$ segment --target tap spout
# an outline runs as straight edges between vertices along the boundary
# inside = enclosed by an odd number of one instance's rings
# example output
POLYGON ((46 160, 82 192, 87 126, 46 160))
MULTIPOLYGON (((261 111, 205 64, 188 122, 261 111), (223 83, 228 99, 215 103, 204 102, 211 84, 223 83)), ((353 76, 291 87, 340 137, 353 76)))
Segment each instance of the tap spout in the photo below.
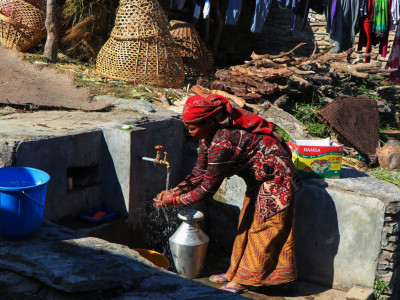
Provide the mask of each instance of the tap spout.
POLYGON ((143 157, 141 157, 141 159, 146 161, 155 162, 155 158, 143 157))
POLYGON ((143 160, 152 162, 156 164, 162 164, 166 165, 167 171, 168 172, 170 172, 171 168, 170 164, 167 159, 167 152, 164 152, 164 158, 162 158, 162 155, 160 149, 162 149, 162 146, 156 146, 157 151, 156 156, 155 158, 143 157, 140 158, 143 160))

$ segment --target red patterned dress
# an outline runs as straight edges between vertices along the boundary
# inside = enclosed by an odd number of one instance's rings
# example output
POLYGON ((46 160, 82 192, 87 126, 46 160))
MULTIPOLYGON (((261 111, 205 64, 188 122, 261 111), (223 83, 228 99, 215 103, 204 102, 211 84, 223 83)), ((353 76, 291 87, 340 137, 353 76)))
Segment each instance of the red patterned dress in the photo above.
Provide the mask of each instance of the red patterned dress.
POLYGON ((190 175, 177 186, 184 192, 180 197, 180 202, 186 205, 212 197, 216 193, 224 178, 237 175, 243 178, 247 186, 246 195, 239 219, 239 226, 232 253, 231 264, 226 276, 239 284, 256 286, 278 284, 295 280, 297 275, 293 247, 293 230, 294 208, 294 194, 301 186, 297 171, 292 163, 290 149, 271 135, 257 135, 241 129, 220 127, 215 133, 210 140, 201 140, 199 154, 195 167, 190 175))

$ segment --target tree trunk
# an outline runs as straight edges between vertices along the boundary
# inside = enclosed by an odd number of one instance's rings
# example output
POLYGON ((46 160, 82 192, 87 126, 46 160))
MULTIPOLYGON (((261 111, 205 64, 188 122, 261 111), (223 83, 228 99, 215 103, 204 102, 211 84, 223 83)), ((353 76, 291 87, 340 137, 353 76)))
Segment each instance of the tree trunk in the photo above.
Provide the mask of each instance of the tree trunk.
POLYGON ((56 0, 47 0, 46 15, 46 19, 45 24, 47 32, 47 38, 44 50, 44 55, 49 61, 53 63, 57 61, 58 39, 57 21, 56 14, 56 0))

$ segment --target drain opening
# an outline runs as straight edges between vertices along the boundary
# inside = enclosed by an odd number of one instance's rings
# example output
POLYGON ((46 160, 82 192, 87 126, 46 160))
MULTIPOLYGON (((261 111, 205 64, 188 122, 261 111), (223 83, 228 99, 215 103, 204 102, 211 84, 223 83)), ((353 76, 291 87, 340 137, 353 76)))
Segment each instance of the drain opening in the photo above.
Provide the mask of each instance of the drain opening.
POLYGON ((67 179, 68 185, 67 190, 70 191, 82 189, 91 186, 95 185, 98 182, 97 177, 98 170, 98 166, 87 166, 83 167, 69 167, 67 170, 67 179))

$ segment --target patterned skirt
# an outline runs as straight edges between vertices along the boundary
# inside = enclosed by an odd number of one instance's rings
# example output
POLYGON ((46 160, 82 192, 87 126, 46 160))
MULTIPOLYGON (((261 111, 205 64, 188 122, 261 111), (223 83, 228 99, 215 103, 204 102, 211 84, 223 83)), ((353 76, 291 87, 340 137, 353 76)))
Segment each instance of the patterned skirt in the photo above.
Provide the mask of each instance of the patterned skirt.
POLYGON ((255 201, 251 201, 249 197, 245 197, 243 207, 240 213, 238 232, 233 248, 230 267, 226 274, 227 278, 230 280, 243 285, 259 286, 268 285, 275 285, 292 281, 297 278, 297 272, 294 253, 293 231, 294 215, 294 202, 285 209, 264 221, 255 207, 255 201))

